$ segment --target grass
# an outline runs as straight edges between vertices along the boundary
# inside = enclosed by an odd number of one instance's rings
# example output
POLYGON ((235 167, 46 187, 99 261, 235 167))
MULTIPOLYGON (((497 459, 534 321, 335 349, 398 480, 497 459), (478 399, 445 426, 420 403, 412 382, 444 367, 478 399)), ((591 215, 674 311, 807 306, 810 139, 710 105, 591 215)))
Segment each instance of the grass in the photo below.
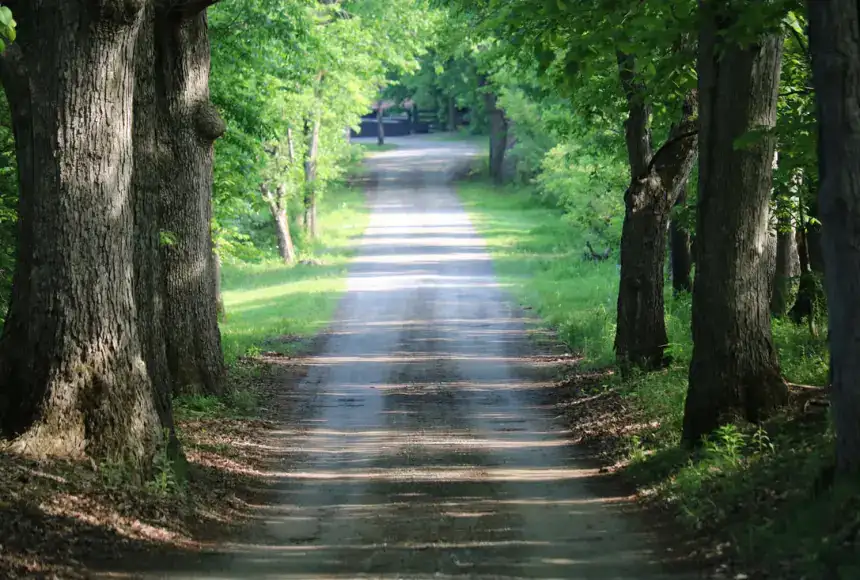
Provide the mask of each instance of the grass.
POLYGON ((467 130, 462 128, 452 132, 448 131, 438 132, 422 135, 423 139, 431 141, 462 141, 485 145, 487 147, 489 147, 489 137, 485 135, 471 133, 467 130))
MULTIPOLYGON (((667 292, 666 313, 673 364, 668 369, 623 380, 615 373, 598 374, 600 385, 584 387, 582 396, 598 391, 612 395, 626 414, 622 429, 600 435, 613 440, 613 460, 622 459, 624 477, 637 485, 642 495, 675 515, 682 529, 697 536, 715 558, 738 574, 759 573, 779 578, 860 578, 860 489, 855 483, 830 485, 827 475, 832 464, 833 437, 826 411, 804 412, 801 400, 762 427, 741 424, 724 426, 695 454, 678 447, 691 353, 690 297, 674 298, 667 292)), ((530 188, 494 188, 482 182, 465 182, 459 185, 460 197, 493 256, 497 275, 510 285, 520 302, 532 308, 583 360, 582 366, 592 370, 612 368, 618 274, 617 258, 598 263, 584 258, 586 235, 576 216, 542 203, 530 188)), ((806 327, 774 320, 773 335, 780 354, 783 373, 790 382, 811 385, 826 385, 828 360, 824 338, 811 337, 806 327)), ((571 192, 571 197, 589 197, 589 190, 571 192)))
POLYGON ((395 144, 387 143, 380 145, 377 143, 362 143, 361 145, 362 149, 369 153, 378 152, 384 152, 396 150, 399 147, 395 144))
POLYGON ((319 264, 288 266, 278 262, 268 262, 260 264, 225 264, 222 271, 222 285, 226 316, 221 325, 223 350, 228 364, 234 364, 240 357, 251 356, 265 352, 292 353, 306 341, 328 325, 342 293, 345 289, 348 262, 354 251, 354 239, 362 234, 367 222, 367 213, 363 195, 360 191, 344 187, 331 192, 321 201, 320 220, 322 236, 316 245, 314 255, 319 264))
POLYGON ((580 229, 573 226, 564 213, 555 208, 538 203, 529 189, 505 189, 496 191, 483 182, 467 182, 460 185, 458 192, 473 222, 484 237, 495 262, 497 275, 514 289, 520 301, 533 307, 538 315, 557 331, 561 339, 580 352, 592 366, 606 366, 612 359, 617 271, 616 261, 594 262, 583 259, 586 238, 580 229))

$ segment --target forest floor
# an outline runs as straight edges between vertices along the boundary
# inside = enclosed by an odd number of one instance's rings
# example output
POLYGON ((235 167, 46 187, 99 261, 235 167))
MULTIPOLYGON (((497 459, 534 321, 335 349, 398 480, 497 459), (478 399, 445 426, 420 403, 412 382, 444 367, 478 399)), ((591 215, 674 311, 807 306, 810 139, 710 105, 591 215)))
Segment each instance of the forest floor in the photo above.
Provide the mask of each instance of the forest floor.
MULTIPOLYGON (((134 481, 123 466, 65 461, 34 461, 4 452, 0 453, 0 578, 89 578, 88 568, 110 567, 121 560, 167 558, 201 552, 238 532, 248 520, 251 482, 262 467, 263 454, 259 446, 268 421, 244 413, 239 399, 234 404, 222 403, 219 408, 202 409, 181 405, 177 410, 177 424, 188 461, 188 480, 179 482, 166 465, 160 465, 157 477, 147 482, 134 481)), ((243 364, 231 380, 238 392, 259 391, 269 372, 265 366, 243 364)))

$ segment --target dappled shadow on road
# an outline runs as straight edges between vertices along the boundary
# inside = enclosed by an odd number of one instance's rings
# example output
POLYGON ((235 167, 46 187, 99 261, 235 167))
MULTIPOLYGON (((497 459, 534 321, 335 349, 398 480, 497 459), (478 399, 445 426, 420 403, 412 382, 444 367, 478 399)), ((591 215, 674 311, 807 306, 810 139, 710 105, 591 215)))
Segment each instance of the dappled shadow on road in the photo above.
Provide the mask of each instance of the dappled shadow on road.
POLYGON ((303 362, 308 372, 298 389, 285 389, 280 403, 294 412, 269 434, 270 465, 256 492, 267 499, 257 507, 257 533, 230 544, 203 563, 153 562, 147 571, 154 577, 199 578, 559 578, 646 579, 663 577, 662 554, 655 550, 651 533, 620 513, 626 500, 590 465, 539 393, 551 383, 555 364, 573 361, 511 303, 479 238, 446 182, 458 168, 445 146, 398 150, 375 155, 366 181, 373 214, 350 271, 348 287, 331 330, 316 355, 303 362))

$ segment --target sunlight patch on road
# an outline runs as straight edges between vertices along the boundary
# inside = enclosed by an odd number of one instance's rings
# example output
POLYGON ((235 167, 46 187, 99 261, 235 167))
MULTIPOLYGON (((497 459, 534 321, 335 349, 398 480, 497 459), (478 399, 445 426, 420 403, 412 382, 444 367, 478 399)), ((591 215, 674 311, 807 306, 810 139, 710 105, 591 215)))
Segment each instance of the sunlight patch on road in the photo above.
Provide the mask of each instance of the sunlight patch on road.
POLYGON ((597 473, 597 469, 555 468, 493 468, 471 467, 456 468, 432 467, 417 467, 415 468, 404 468, 360 470, 344 469, 330 471, 322 470, 299 470, 292 472, 273 472, 271 476, 286 480, 343 481, 360 481, 364 480, 398 482, 554 482, 587 478, 592 477, 597 473))

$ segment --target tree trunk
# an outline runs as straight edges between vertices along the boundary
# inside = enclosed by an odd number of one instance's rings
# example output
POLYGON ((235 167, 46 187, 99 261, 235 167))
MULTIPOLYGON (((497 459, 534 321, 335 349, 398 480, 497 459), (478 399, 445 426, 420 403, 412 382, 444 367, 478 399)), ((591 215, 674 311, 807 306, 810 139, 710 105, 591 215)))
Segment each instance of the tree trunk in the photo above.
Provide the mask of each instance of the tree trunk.
POLYGON ((213 252, 215 287, 216 303, 216 308, 219 320, 223 320, 226 316, 226 310, 223 298, 221 280, 222 263, 220 254, 216 249, 213 252))
POLYGON ((135 299, 137 307, 138 327, 144 358, 154 389, 162 424, 169 434, 169 453, 181 468, 184 464, 181 449, 174 428, 172 410, 172 382, 165 345, 163 287, 162 283, 163 275, 159 244, 159 213, 160 173, 170 154, 157 138, 159 114, 153 79, 155 74, 155 12, 153 3, 147 3, 136 42, 135 61, 135 83, 133 119, 133 148, 134 162, 133 179, 134 201, 135 277, 135 299))
POLYGON ((318 159, 321 124, 321 114, 317 111, 308 129, 306 125, 306 136, 308 140, 308 146, 304 165, 305 179, 305 207, 304 222, 305 228, 310 238, 314 239, 319 236, 319 232, 317 220, 317 186, 317 163, 318 159))
POLYGON ((773 33, 763 35, 757 44, 743 47, 719 40, 726 28, 739 18, 726 1, 703 1, 699 44, 700 148, 696 267, 693 296, 692 325, 694 343, 683 427, 683 441, 693 445, 725 421, 740 417, 757 423, 787 400, 787 387, 782 379, 772 337, 769 305, 771 280, 768 251, 770 195, 775 141, 769 134, 749 146, 737 150, 735 140, 756 128, 775 126, 782 46, 781 36, 773 33))
POLYGON ((448 130, 452 132, 457 130, 457 116, 456 101, 454 97, 448 97, 448 130))
POLYGON ((162 124, 160 138, 170 148, 170 162, 162 171, 161 224, 167 238, 162 245, 165 289, 166 341, 169 367, 174 380, 174 392, 219 393, 225 368, 219 331, 211 235, 211 199, 213 179, 213 143, 225 130, 224 124, 210 102, 208 83, 210 58, 207 19, 204 11, 193 12, 168 5, 161 8, 156 20, 157 57, 156 88, 160 103, 162 124))
POLYGON ((489 171, 492 181, 496 184, 501 184, 505 181, 504 160, 508 144, 508 123, 504 111, 497 106, 497 96, 491 92, 485 92, 484 98, 490 125, 489 148, 489 171))
MULTIPOLYGON (((821 223, 813 223, 806 223, 807 248, 809 257, 811 271, 823 277, 825 270, 825 260, 823 254, 822 227, 821 223)), ((814 197, 809 208, 809 217, 820 222, 820 213, 818 207, 818 202, 814 197)))
POLYGON ((857 345, 860 337, 860 191, 860 87, 857 83, 860 72, 860 12, 856 0, 833 0, 829 2, 810 1, 808 5, 814 84, 818 106, 820 154, 819 161, 820 186, 819 195, 825 268, 825 282, 829 311, 830 381, 836 437, 836 454, 837 470, 846 474, 860 474, 860 359, 857 355, 857 345))
POLYGON ((274 221, 279 252, 280 257, 285 264, 289 265, 295 263, 295 252, 289 227, 285 189, 282 185, 278 187, 275 193, 272 192, 268 184, 261 184, 261 191, 269 209, 274 221))
POLYGON ((68 0, 64 2, 19 2, 14 5, 19 41, 8 47, 2 58, 2 78, 13 113, 20 178, 19 250, 12 301, 0 344, 0 422, 4 435, 17 438, 16 449, 37 455, 90 456, 99 459, 128 462, 133 467, 146 469, 164 436, 139 334, 135 295, 135 208, 132 175, 134 48, 143 2, 68 0))
POLYGON ((771 311, 774 316, 780 317, 785 316, 792 288, 792 282, 798 273, 798 256, 795 239, 795 234, 791 220, 789 216, 779 217, 777 228, 776 249, 776 259, 772 298, 771 299, 771 311))
POLYGON ((810 261, 809 243, 807 236, 807 228, 800 227, 795 235, 796 240, 799 266, 799 280, 798 289, 795 301, 788 314, 789 318, 796 324, 800 324, 806 317, 811 336, 818 337, 816 321, 817 316, 815 307, 822 293, 818 281, 820 276, 812 272, 810 261))
POLYGON ((812 201, 808 210, 810 219, 804 219, 802 214, 796 237, 800 267, 800 277, 798 289, 795 301, 789 312, 789 316, 795 324, 799 324, 806 318, 812 336, 818 336, 816 321, 821 315, 816 311, 818 306, 824 306, 826 301, 822 284, 824 273, 824 267, 822 251, 821 227, 817 201, 812 201))
MULTIPOLYGON (((682 293, 688 293, 692 291, 692 251, 691 236, 689 232, 678 224, 676 219, 670 221, 670 246, 673 292, 676 296, 682 293)), ((674 206, 686 206, 687 191, 685 185, 681 190, 674 206)))
MULTIPOLYGON (((275 219, 279 251, 281 257, 285 264, 292 264, 297 260, 289 226, 289 219, 285 204, 282 200, 277 210, 277 215, 272 215, 275 219)), ((279 197, 284 198, 280 193, 279 197)))
POLYGON ((631 182, 625 194, 626 210, 621 239, 621 268, 617 310, 617 323, 615 341, 616 356, 623 369, 632 365, 644 368, 655 368, 664 364, 664 351, 668 342, 664 311, 664 272, 667 232, 672 207, 689 176, 696 153, 697 136, 695 130, 695 97, 691 94, 685 103, 682 121, 672 127, 668 141, 655 155, 651 154, 650 112, 644 97, 644 90, 634 75, 634 65, 631 57, 619 53, 619 70, 622 84, 628 99, 628 118, 624 124, 631 175, 631 182))
POLYGON ((381 101, 378 105, 377 116, 377 129, 378 133, 377 138, 377 142, 379 146, 383 146, 385 143, 384 116, 381 101))

